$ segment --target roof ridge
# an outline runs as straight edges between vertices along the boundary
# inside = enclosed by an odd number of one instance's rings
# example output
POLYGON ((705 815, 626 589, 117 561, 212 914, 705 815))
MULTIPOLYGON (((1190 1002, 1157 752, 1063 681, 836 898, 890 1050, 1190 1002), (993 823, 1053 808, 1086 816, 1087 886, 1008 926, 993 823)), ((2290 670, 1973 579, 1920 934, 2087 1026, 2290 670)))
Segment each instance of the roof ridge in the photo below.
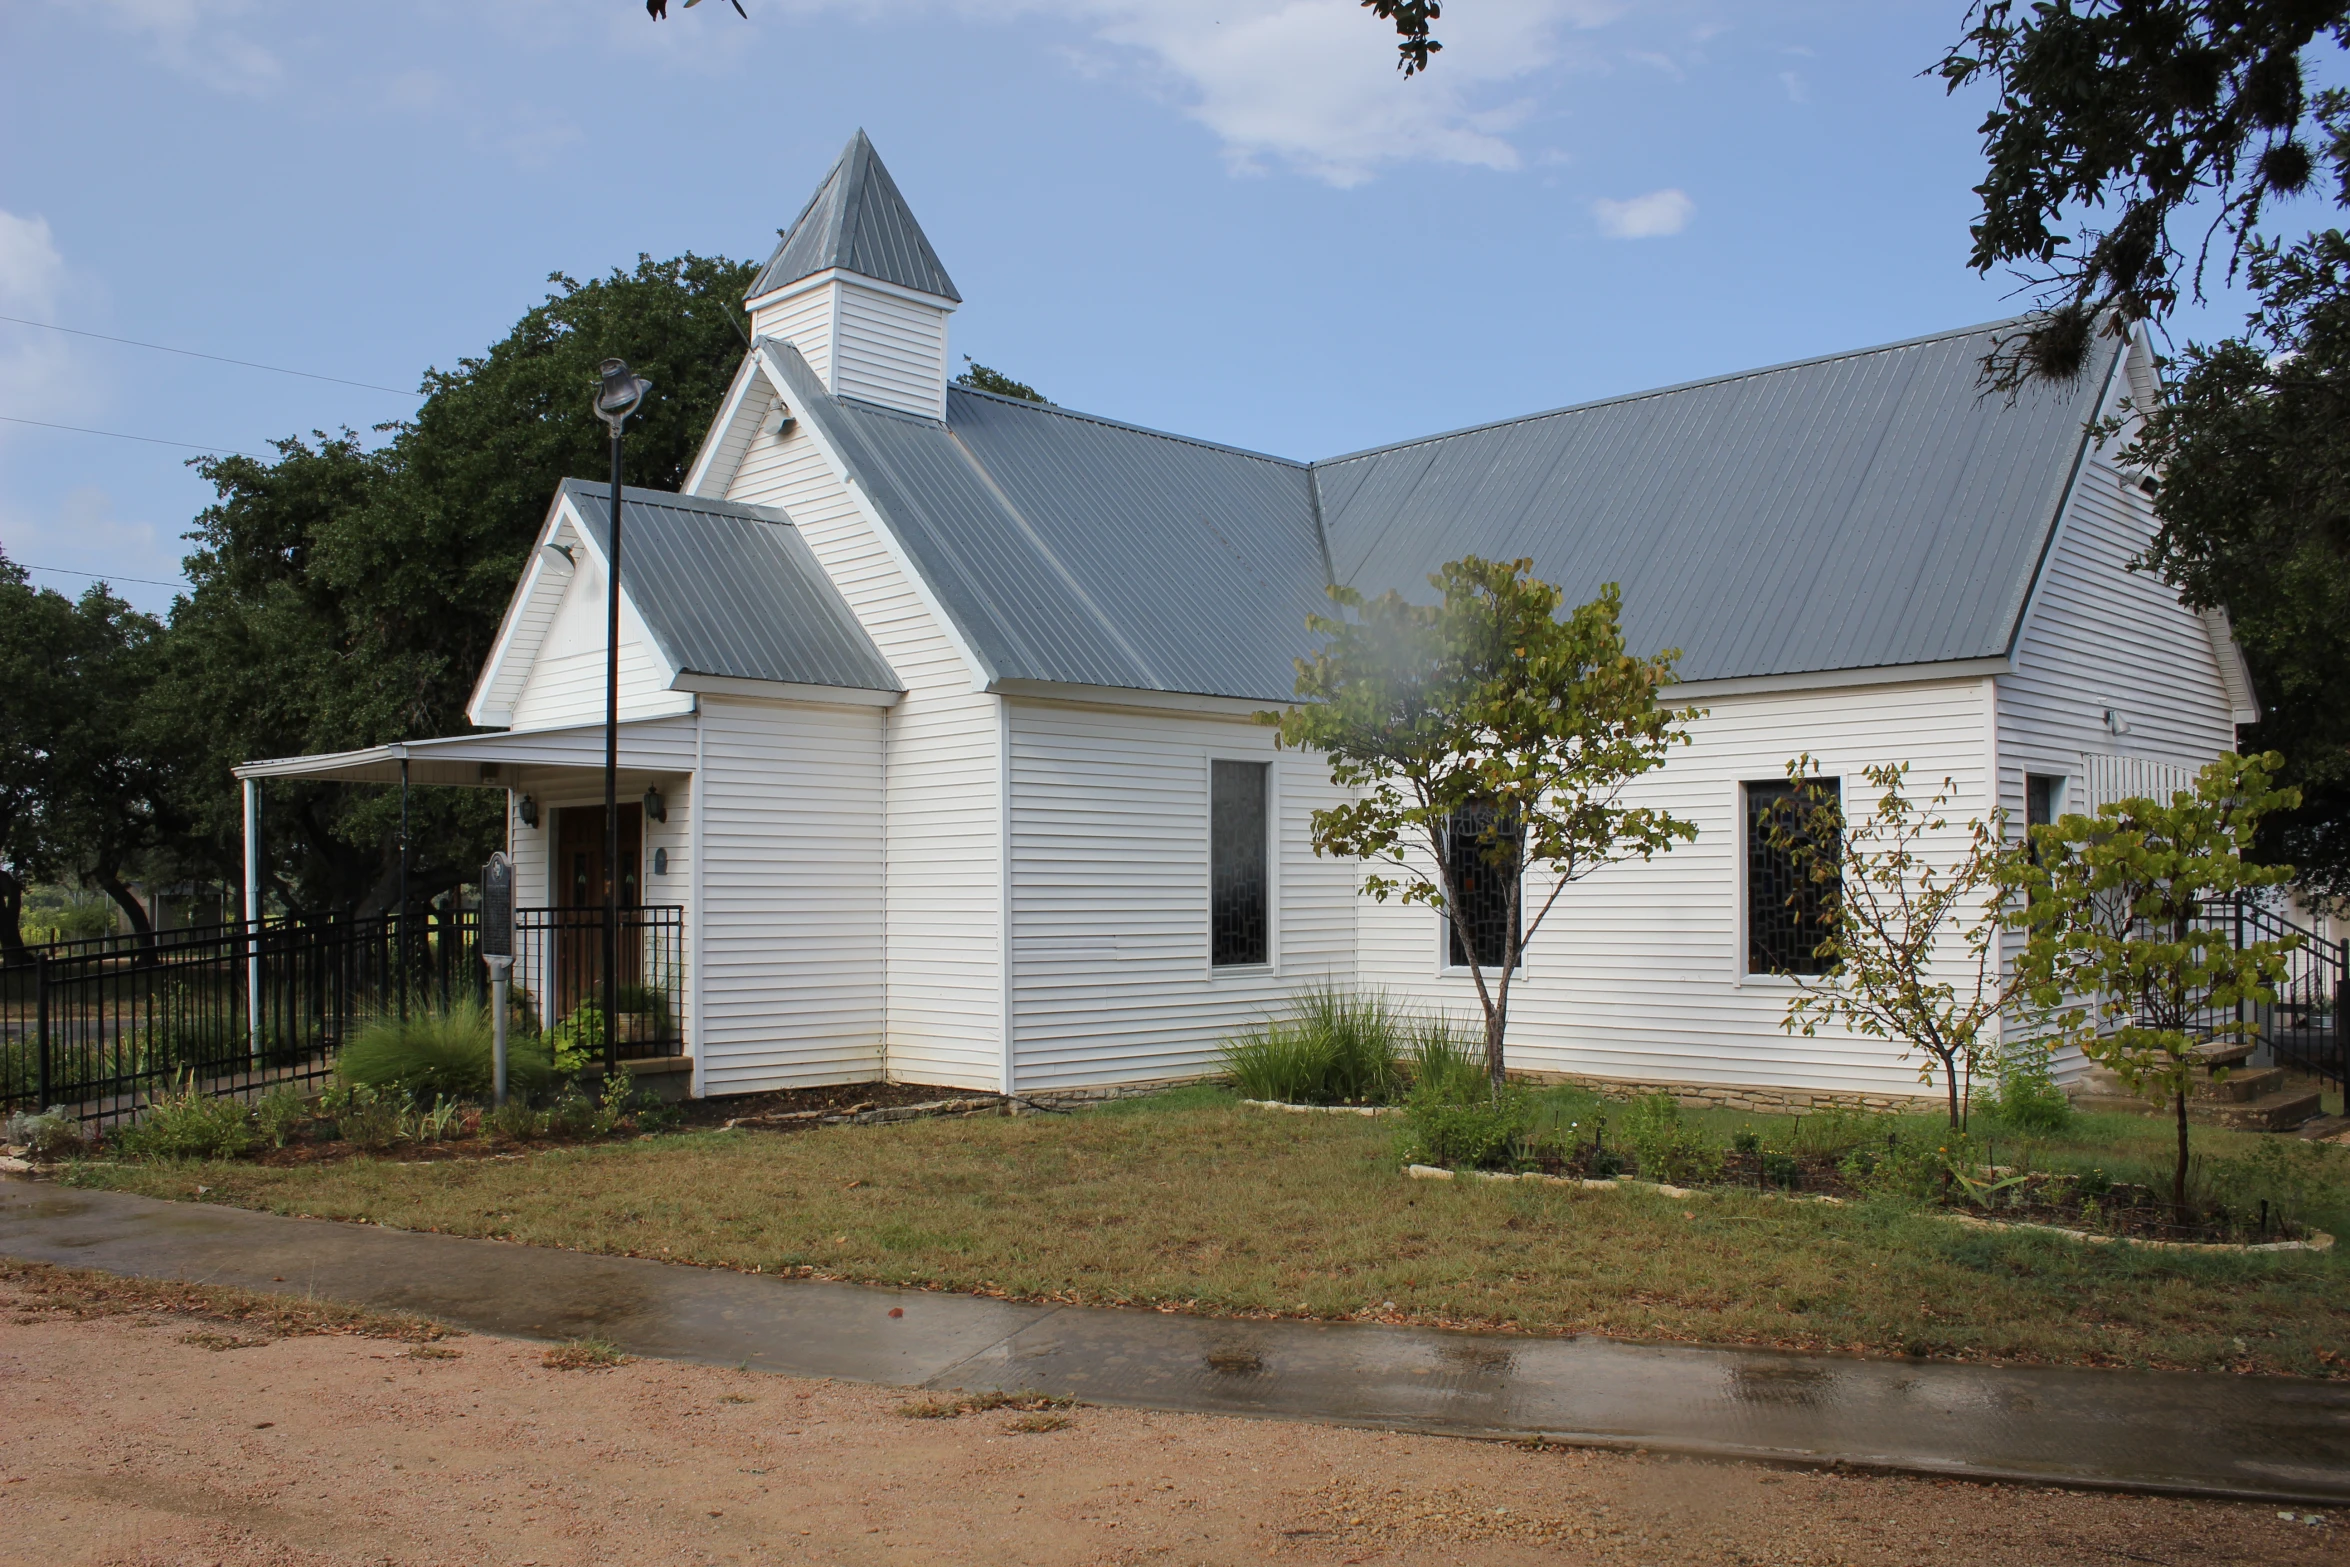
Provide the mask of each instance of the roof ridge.
POLYGON ((1195 447, 1268 462, 1303 471, 1312 465, 1295 459, 1122 421, 1049 402, 1039 402, 992 392, 955 382, 950 384, 950 392, 989 400, 1035 413, 1046 413, 1195 447))
POLYGON ((1979 334, 2023 321, 2028 316, 2020 315, 1929 333, 1904 339, 1712 375, 1465 426, 1352 451, 1313 461, 1306 466, 1313 470, 1457 437, 1718 385, 1979 334))

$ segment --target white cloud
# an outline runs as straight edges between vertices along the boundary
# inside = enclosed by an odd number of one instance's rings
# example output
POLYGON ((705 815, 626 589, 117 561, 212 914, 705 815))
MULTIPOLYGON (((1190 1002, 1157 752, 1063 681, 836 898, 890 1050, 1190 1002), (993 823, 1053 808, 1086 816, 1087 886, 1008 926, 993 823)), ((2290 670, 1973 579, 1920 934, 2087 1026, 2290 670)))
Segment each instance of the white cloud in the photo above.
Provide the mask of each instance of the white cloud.
POLYGON ((1800 73, 1790 70, 1779 73, 1779 79, 1791 101, 1798 104, 1809 102, 1809 90, 1807 81, 1800 73))
POLYGON ((253 95, 274 86, 283 77, 283 66, 274 53, 236 32, 230 21, 251 9, 247 0, 99 0, 95 7, 116 30, 144 39, 153 55, 170 69, 220 91, 253 95))
POLYGON ((1640 239, 1670 236, 1681 232, 1696 213, 1695 203, 1681 189, 1668 188, 1623 200, 1602 199, 1593 203, 1593 211, 1603 235, 1617 239, 1640 239))
MULTIPOLYGON (((7 403, 0 411, 57 422, 60 413, 81 412, 91 405, 89 378, 83 372, 71 338, 33 326, 0 321, 0 389, 7 403)), ((72 292, 73 280, 45 217, 23 216, 0 209, 0 314, 36 322, 56 322, 60 307, 72 292)), ((22 426, 0 427, 0 436, 25 433, 22 426)))

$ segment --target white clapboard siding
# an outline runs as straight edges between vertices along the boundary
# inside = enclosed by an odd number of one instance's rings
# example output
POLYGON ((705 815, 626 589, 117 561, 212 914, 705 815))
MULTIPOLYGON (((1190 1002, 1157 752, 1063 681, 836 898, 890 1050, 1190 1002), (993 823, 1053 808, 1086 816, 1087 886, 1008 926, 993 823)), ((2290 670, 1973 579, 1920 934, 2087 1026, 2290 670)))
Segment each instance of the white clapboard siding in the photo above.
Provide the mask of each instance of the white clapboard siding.
POLYGON ((883 1066, 882 714, 878 709, 753 703, 706 698, 703 710, 702 1075, 705 1093, 726 1094, 789 1086, 870 1080, 883 1066))
MULTIPOLYGON (((1913 785, 1928 795, 1948 777, 1955 788, 1950 827, 1927 851, 1951 859, 1961 851, 1964 820, 1987 809, 1991 681, 1977 677, 1913 684, 1711 698, 1708 715, 1691 727, 1694 743, 1631 791, 1635 801, 1663 806, 1699 826, 1699 838, 1649 862, 1612 867, 1570 887, 1532 943, 1511 997, 1509 1060, 1512 1067, 1639 1081, 1768 1086, 1815 1092, 1898 1094, 1925 1092, 1897 1047, 1823 1028, 1813 1039, 1782 1030, 1790 982, 1742 973, 1741 782, 1779 780, 1793 754, 1809 751, 1822 774, 1842 777, 1848 809, 1865 810, 1872 796, 1860 769, 1869 764, 1909 762, 1913 785)), ((1467 973, 1438 971, 1444 948, 1436 912, 1364 900, 1359 901, 1360 971, 1365 977, 1476 1028, 1483 1016, 1467 973)))
MULTIPOLYGON (((585 556, 564 589, 553 619, 514 701, 510 727, 528 729, 601 721, 605 711, 607 606, 603 578, 591 558, 585 556)), ((643 642, 629 633, 629 622, 624 618, 620 676, 620 714, 625 720, 692 711, 692 695, 667 689, 666 677, 643 642)), ((622 582, 628 581, 624 557, 622 582)))
POLYGON ((2123 436, 2097 451, 2084 466, 2018 646, 2015 672, 1999 678, 2002 794, 2014 820, 2022 821, 2027 773, 2066 779, 2064 809, 2086 811, 2107 800, 2152 789, 2162 795, 2236 743, 2231 702, 2210 626, 2153 573, 2129 569, 2151 538, 2155 524, 2150 500, 2110 461, 2123 436), (2105 715, 2116 712, 2127 732, 2115 734, 2105 715))
POLYGON ((1245 720, 1117 711, 1043 702, 1011 705, 1014 1001, 1017 1086, 1025 1090, 1111 1085, 1213 1072, 1220 1040, 1261 1021, 1299 987, 1327 979, 1350 985, 1355 977, 1352 865, 1315 859, 1308 845, 1308 813, 1340 798, 1319 759, 1274 749, 1272 733, 1245 720), (1209 762, 1216 757, 1269 761, 1276 837, 1274 966, 1216 974, 1209 966, 1209 762))
POLYGON ((753 312, 753 337, 770 337, 793 343, 820 382, 832 387, 833 349, 839 287, 838 281, 827 280, 753 312))
POLYGON ((971 672, 884 542, 803 428, 796 423, 784 436, 756 439, 727 491, 728 499, 783 508, 907 690, 885 722, 886 875, 887 1069, 893 1079, 980 1088, 999 1087, 1003 1076, 998 737, 997 699, 973 689, 971 672))
POLYGON ((829 386, 839 396, 855 398, 931 418, 944 419, 947 376, 947 312, 942 308, 844 282, 839 287, 829 386))

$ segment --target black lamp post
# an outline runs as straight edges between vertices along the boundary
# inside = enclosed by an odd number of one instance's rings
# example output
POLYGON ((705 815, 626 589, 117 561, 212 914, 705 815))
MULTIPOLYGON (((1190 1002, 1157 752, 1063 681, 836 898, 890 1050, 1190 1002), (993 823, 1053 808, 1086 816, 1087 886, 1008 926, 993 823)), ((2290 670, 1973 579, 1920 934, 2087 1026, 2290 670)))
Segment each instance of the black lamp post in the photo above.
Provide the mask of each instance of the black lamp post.
POLYGON ((617 1072, 618 1004, 619 834, 617 788, 617 742, 623 487, 622 482, 623 427, 651 389, 651 382, 633 375, 624 361, 610 358, 602 363, 595 412, 610 430, 611 475, 607 599, 607 674, 604 777, 605 811, 605 876, 602 933, 603 1002, 606 1076, 617 1072))

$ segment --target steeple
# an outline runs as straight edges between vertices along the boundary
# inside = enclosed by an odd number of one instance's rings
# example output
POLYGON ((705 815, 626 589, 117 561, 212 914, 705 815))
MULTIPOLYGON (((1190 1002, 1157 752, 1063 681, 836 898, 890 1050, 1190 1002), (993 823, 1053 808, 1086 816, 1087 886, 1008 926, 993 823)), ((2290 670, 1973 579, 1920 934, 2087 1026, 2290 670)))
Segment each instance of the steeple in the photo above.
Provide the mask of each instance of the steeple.
POLYGON ((946 318, 962 299, 865 133, 860 129, 780 242, 746 295, 755 335, 791 341, 831 392, 934 418, 944 418, 947 377, 946 318))

